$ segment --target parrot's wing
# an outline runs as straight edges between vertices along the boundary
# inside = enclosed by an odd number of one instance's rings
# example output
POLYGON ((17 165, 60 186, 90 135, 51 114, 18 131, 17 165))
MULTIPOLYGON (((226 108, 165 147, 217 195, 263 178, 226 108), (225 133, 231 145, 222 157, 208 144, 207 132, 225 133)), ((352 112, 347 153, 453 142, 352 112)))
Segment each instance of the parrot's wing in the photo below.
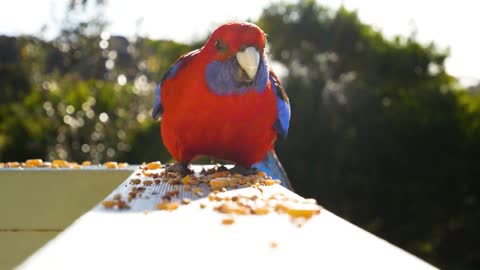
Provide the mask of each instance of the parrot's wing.
POLYGON ((181 56, 177 60, 164 75, 161 81, 156 89, 155 95, 154 106, 152 113, 152 118, 155 120, 160 119, 163 112, 163 109, 161 101, 161 88, 164 81, 169 79, 175 76, 180 68, 184 66, 190 59, 200 51, 201 50, 197 49, 181 56))
POLYGON ((285 138, 287 137, 288 131, 291 114, 290 103, 287 95, 278 78, 272 70, 270 70, 269 75, 269 79, 273 90, 276 95, 277 99, 277 109, 278 113, 277 118, 274 124, 274 127, 278 134, 285 138))

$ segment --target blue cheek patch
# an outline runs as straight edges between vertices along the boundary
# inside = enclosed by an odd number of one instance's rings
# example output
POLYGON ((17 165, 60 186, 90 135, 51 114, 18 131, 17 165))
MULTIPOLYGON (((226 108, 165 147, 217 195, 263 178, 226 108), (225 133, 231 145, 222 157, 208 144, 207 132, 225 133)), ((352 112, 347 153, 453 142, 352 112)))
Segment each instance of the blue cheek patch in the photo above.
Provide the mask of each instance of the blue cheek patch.
POLYGON ((266 61, 263 57, 260 59, 259 68, 255 80, 250 87, 237 82, 236 77, 238 66, 235 56, 225 61, 212 61, 207 66, 205 75, 207 83, 211 91, 218 95, 241 94, 246 93, 249 89, 254 88, 258 92, 262 92, 266 89, 268 77, 268 69, 266 61))

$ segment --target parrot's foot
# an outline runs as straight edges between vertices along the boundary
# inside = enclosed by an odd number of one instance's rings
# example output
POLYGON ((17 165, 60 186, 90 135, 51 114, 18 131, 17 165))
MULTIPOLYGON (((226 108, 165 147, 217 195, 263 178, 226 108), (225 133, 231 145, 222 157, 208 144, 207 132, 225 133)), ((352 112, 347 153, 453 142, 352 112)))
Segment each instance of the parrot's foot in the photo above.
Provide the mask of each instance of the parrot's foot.
POLYGON ((189 175, 190 174, 194 172, 189 168, 189 163, 187 162, 177 162, 167 167, 165 170, 167 172, 177 173, 182 175, 183 176, 189 175))
POLYGON ((259 171, 255 168, 247 168, 243 166, 239 165, 235 165, 234 167, 229 170, 232 174, 240 174, 245 176, 257 174, 258 172, 259 171))

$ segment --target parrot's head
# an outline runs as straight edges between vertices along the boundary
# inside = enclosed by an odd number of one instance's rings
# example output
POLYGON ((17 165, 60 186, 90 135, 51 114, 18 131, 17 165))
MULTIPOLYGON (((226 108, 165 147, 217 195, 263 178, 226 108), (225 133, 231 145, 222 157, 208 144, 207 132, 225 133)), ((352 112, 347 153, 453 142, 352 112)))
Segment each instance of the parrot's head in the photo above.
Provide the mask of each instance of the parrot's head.
POLYGON ((213 32, 202 50, 204 50, 208 58, 208 62, 206 72, 206 79, 211 89, 218 94, 243 93, 250 89, 254 89, 260 92, 264 90, 266 86, 268 77, 268 68, 265 54, 266 40, 264 32, 257 26, 251 23, 242 23, 236 22, 222 25, 213 32))

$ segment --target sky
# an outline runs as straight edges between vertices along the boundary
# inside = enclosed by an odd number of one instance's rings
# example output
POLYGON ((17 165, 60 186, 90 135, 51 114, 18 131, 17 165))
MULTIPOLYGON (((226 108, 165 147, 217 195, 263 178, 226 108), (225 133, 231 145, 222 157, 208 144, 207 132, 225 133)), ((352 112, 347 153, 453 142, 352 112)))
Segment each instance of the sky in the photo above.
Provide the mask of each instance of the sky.
MULTIPOLYGON (((389 38, 398 35, 409 36, 415 30, 417 39, 423 43, 434 42, 442 49, 450 48, 450 56, 446 62, 447 71, 458 78, 466 86, 480 82, 480 69, 476 67, 480 59, 480 39, 477 16, 480 9, 480 0, 457 0, 425 1, 412 0, 392 1, 364 0, 316 0, 320 3, 335 9, 343 4, 347 9, 356 11, 363 22, 371 25, 389 38)), ((184 42, 203 37, 225 21, 255 19, 259 17, 263 8, 276 1, 268 0, 245 0, 241 1, 209 0, 198 1, 192 0, 160 1, 150 0, 107 0, 105 11, 105 19, 111 23, 107 29, 113 34, 131 36, 136 33, 153 38, 171 39, 184 42)), ((22 0, 4 1, 0 6, 0 35, 39 34, 43 26, 47 26, 43 36, 51 39, 58 31, 68 0, 22 0)))

